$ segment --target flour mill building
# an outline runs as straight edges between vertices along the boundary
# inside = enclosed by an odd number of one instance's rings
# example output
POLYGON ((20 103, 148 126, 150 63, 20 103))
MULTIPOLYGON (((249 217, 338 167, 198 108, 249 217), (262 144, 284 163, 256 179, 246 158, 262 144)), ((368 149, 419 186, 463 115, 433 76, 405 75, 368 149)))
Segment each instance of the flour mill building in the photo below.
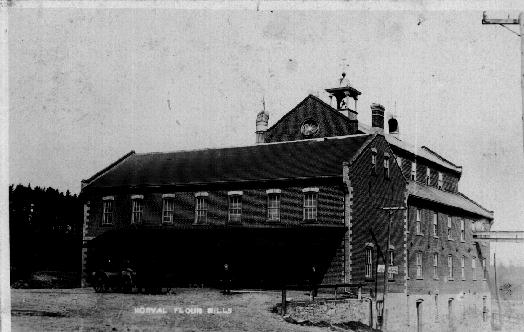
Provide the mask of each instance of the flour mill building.
POLYGON ((462 168, 427 147, 415 147, 398 138, 398 122, 390 118, 385 131, 384 106, 371 104, 372 124, 368 126, 358 121, 357 104, 360 91, 342 82, 338 87, 326 90, 332 99, 330 105, 311 94, 269 128, 269 116, 264 110, 258 114, 256 122, 256 144, 250 146, 157 153, 129 153, 82 183, 81 197, 84 202, 84 247, 82 255, 83 285, 87 283, 87 272, 93 270, 104 257, 133 260, 138 273, 176 284, 201 283, 207 285, 216 285, 221 267, 226 263, 231 266, 234 282, 240 287, 277 287, 283 283, 307 283, 312 265, 317 268, 323 283, 351 282, 365 284, 364 293, 375 293, 377 276, 382 281, 383 273, 377 271, 377 263, 383 264, 382 252, 391 268, 387 277, 390 296, 388 320, 415 327, 418 313, 428 327, 442 328, 440 317, 447 317, 446 325, 462 312, 474 312, 480 321, 486 315, 490 300, 487 279, 490 246, 475 242, 471 233, 476 230, 490 230, 494 214, 458 191, 462 168), (388 222, 391 226, 388 248, 388 222))

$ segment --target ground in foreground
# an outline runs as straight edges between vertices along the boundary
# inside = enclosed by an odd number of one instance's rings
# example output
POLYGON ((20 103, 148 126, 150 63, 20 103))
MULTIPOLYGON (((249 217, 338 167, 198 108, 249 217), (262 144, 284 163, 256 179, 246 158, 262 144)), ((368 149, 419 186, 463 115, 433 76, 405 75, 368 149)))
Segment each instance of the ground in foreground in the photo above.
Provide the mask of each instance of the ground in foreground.
MULTIPOLYGON (((96 293, 91 289, 12 289, 12 331, 70 331, 74 330, 91 331, 156 331, 160 330, 179 331, 326 331, 330 329, 294 325, 286 322, 277 314, 271 312, 271 308, 280 301, 280 292, 254 292, 223 295, 217 290, 191 288, 193 289, 177 289, 175 294, 161 295, 126 294, 107 293, 103 294, 96 293)), ((289 296, 304 296, 298 292, 289 296)))

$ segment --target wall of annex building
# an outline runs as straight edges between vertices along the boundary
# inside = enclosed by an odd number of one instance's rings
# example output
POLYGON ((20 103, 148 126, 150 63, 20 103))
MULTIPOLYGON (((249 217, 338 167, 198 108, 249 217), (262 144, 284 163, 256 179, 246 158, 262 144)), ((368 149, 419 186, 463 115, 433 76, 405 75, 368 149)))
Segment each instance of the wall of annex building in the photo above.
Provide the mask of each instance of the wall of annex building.
POLYGON ((472 232, 473 224, 481 220, 456 210, 420 201, 408 200, 408 239, 407 243, 408 265, 408 293, 417 294, 426 294, 430 291, 442 294, 475 294, 489 292, 489 244, 479 247, 473 240, 472 232), (448 257, 452 259, 453 278, 449 278, 448 257), (437 217, 437 235, 433 234, 433 225, 435 212, 437 217), (419 211, 421 232, 417 234, 417 210, 419 211), (451 217, 451 237, 448 239, 448 216, 451 217), (461 221, 464 221, 464 241, 461 240, 461 221), (485 275, 482 266, 482 259, 485 259, 485 264, 487 271, 485 275), (462 258, 464 258, 464 276, 462 276, 462 258), (422 276, 417 276, 417 271, 420 267, 422 271, 422 276), (473 259, 475 259, 475 268, 473 268, 473 259), (433 261, 436 253, 437 261, 433 261), (417 262, 417 254, 420 257, 417 262), (436 262, 436 269, 433 267, 436 262))
MULTIPOLYGON (((95 238, 109 230, 122 228, 131 225, 132 213, 132 195, 141 195, 143 204, 142 224, 167 228, 171 225, 162 223, 163 194, 170 194, 174 202, 173 224, 195 224, 195 192, 207 194, 208 213, 206 224, 228 225, 229 191, 242 191, 242 211, 241 224, 246 225, 276 225, 280 224, 293 225, 300 225, 306 223, 303 219, 304 188, 318 188, 317 197, 317 224, 335 224, 344 225, 344 191, 342 184, 337 185, 334 180, 330 180, 333 184, 318 185, 318 182, 291 186, 273 185, 261 188, 254 188, 236 187, 225 190, 205 190, 176 192, 172 191, 159 192, 143 191, 136 190, 123 192, 116 192, 112 195, 107 193, 86 197, 86 208, 88 212, 85 218, 85 238, 95 238), (280 189, 280 222, 268 221, 267 216, 268 196, 267 189, 280 189), (113 207, 113 223, 109 225, 102 224, 103 214, 103 198, 112 197, 113 207)), ((343 238, 341 236, 340 243, 335 244, 338 248, 334 253, 330 262, 323 262, 327 267, 320 277, 322 283, 339 283, 344 281, 344 259, 345 255, 343 238)), ((83 255, 83 271, 88 260, 88 252, 86 248, 83 255)))
MULTIPOLYGON (((429 167, 431 172, 430 175, 430 186, 438 188, 438 172, 442 173, 442 190, 452 192, 458 192, 458 185, 460 178, 457 174, 441 166, 426 161, 419 158, 416 161, 416 175, 415 180, 420 183, 426 184, 426 176, 427 168, 429 167)), ((401 167, 403 174, 406 179, 412 179, 412 164, 415 163, 415 158, 413 155, 409 155, 398 149, 394 149, 394 151, 397 155, 397 161, 401 167)))
MULTIPOLYGON (((378 135, 374 141, 365 149, 351 167, 352 200, 351 205, 351 236, 352 240, 351 263, 351 271, 352 281, 365 283, 366 287, 365 292, 374 291, 376 274, 375 267, 377 260, 376 246, 369 231, 371 229, 375 235, 378 243, 383 251, 387 246, 387 228, 389 217, 391 220, 390 242, 394 257, 393 265, 398 267, 398 272, 388 284, 390 292, 403 292, 405 288, 405 273, 404 269, 405 263, 405 211, 401 210, 393 212, 391 217, 388 211, 384 211, 382 207, 401 207, 405 206, 406 183, 391 151, 383 136, 378 135), (366 277, 366 249, 372 246, 373 263, 371 276, 366 277), (389 154, 389 162, 390 174, 388 179, 385 175, 384 165, 385 153, 389 154), (372 164, 374 149, 376 150, 376 164, 372 164)), ((380 293, 383 283, 383 273, 378 273, 380 293)), ((382 258, 378 263, 383 264, 382 258)))

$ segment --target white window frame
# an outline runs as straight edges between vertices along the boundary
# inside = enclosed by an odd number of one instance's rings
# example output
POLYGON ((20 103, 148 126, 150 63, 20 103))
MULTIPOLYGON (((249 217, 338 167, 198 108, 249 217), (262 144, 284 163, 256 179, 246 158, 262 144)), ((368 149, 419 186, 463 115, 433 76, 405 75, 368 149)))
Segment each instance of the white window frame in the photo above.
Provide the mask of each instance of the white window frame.
POLYGON ((229 192, 228 195, 228 221, 232 223, 240 223, 242 219, 242 199, 243 193, 239 191, 235 191, 233 192, 229 192))
POLYGON ((461 280, 466 280, 465 271, 465 256, 462 256, 461 259, 461 280))
POLYGON ((438 189, 442 190, 443 188, 443 174, 442 172, 438 172, 438 189))
POLYGON ((391 178, 390 177, 390 158, 389 154, 385 153, 384 156, 384 177, 387 179, 391 178))
POLYGON ((462 219, 460 221, 461 230, 460 228, 460 240, 461 242, 465 242, 465 221, 466 220, 462 219))
POLYGON ((452 227, 452 218, 449 214, 447 217, 447 239, 449 240, 453 240, 452 227))
POLYGON ((143 196, 141 195, 135 195, 131 196, 132 209, 131 222, 133 224, 138 224, 142 223, 143 219, 143 213, 144 207, 143 196))
POLYGON ((102 221, 102 225, 112 225, 113 223, 113 219, 114 201, 114 197, 112 196, 105 196, 107 197, 103 197, 103 210, 102 221))
POLYGON ((448 280, 452 280, 454 279, 453 276, 454 273, 453 268, 453 257, 452 255, 448 255, 448 280))
POLYGON ((167 224, 172 224, 174 220, 174 198, 175 198, 174 194, 163 194, 162 197, 162 223, 167 224))
POLYGON ((365 251, 365 256, 366 254, 365 260, 366 258, 365 265, 365 278, 372 278, 373 272, 373 247, 369 246, 366 246, 365 251))
POLYGON ((276 222, 280 221, 280 217, 281 195, 281 191, 278 189, 271 189, 266 191, 267 195, 267 220, 272 222, 276 222), (274 200, 271 199, 273 198, 274 200))
POLYGON ((477 263, 476 265, 477 260, 476 257, 473 257, 472 260, 472 280, 476 281, 477 280, 476 275, 476 267, 477 263))
POLYGON ((435 210, 433 213, 433 237, 438 238, 438 214, 435 210))
POLYGON ((433 277, 434 279, 438 279, 438 253, 433 253, 433 277))
POLYGON ((197 193, 195 196, 195 224, 202 224, 207 222, 208 206, 208 197, 207 193, 197 193))
POLYGON ((413 161, 411 165, 411 179, 412 181, 416 181, 417 165, 415 161, 413 161))
POLYGON ((416 235, 423 235, 421 227, 421 210, 418 208, 416 208, 416 221, 415 225, 416 229, 416 235))
POLYGON ((421 253, 420 251, 416 253, 416 278, 419 279, 423 279, 423 260, 422 251, 421 253))
POLYGON ((303 191, 303 220, 307 222, 316 222, 318 217, 318 188, 304 188, 303 191))
POLYGON ((425 181, 428 186, 431 184, 431 170, 429 166, 427 167, 426 168, 426 181, 425 181))

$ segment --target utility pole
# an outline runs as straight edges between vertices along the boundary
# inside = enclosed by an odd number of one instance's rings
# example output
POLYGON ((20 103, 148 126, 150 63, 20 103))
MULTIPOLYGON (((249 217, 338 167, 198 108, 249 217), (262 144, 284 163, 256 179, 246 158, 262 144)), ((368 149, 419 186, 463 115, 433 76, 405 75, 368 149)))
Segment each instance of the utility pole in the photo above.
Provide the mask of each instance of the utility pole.
MULTIPOLYGON (((506 19, 492 19, 487 17, 486 12, 484 12, 483 15, 482 24, 494 24, 502 26, 506 28, 506 25, 514 25, 518 24, 520 28, 520 34, 518 34, 521 39, 521 92, 522 106, 522 122, 523 144, 523 150, 524 148, 524 12, 519 13, 518 19, 505 18, 506 19)), ((517 33, 512 30, 512 32, 517 33)))
POLYGON ((387 239, 387 243, 384 256, 383 254, 384 268, 384 289, 382 303, 381 315, 382 319, 380 323, 379 329, 382 329, 384 321, 384 317, 385 303, 386 297, 388 290, 388 268, 389 262, 388 262, 390 255, 389 251, 390 243, 390 232, 392 215, 399 210, 405 210, 407 207, 381 207, 382 210, 388 211, 388 220, 387 239))

